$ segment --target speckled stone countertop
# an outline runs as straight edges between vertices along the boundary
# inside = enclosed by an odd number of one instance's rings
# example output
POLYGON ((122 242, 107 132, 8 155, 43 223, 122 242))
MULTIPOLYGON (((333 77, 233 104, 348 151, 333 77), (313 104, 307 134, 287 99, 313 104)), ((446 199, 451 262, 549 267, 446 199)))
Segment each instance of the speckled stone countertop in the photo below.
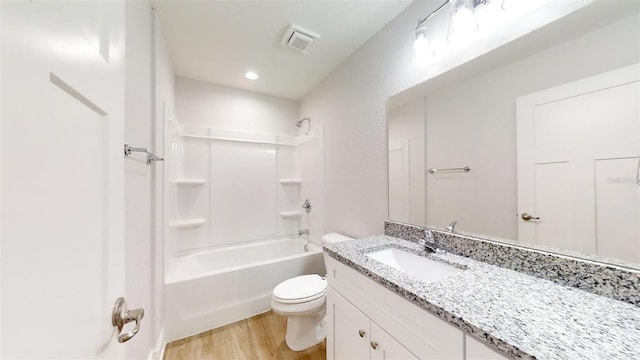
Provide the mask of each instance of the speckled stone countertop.
POLYGON ((393 237, 381 235, 323 246, 327 254, 419 306, 488 344, 500 352, 513 358, 536 359, 640 359, 640 307, 555 283, 550 281, 452 254, 428 254, 429 259, 466 267, 466 270, 440 281, 428 284, 414 277, 367 257, 368 252, 390 247, 404 249, 417 254, 426 255, 418 244, 393 237))

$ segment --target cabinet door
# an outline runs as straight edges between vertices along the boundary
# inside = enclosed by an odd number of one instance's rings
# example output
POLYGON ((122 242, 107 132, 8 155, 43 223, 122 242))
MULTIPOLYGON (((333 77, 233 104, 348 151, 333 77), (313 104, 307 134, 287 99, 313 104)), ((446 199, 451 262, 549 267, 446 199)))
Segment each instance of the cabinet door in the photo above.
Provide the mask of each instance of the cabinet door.
POLYGON ((327 345, 327 359, 343 359, 347 360, 364 359, 369 359, 370 353, 369 319, 329 286, 327 296, 327 304, 329 320, 329 334, 330 340, 327 345))
POLYGON ((465 335, 466 345, 466 355, 465 359, 470 360, 505 360, 509 358, 500 354, 486 345, 480 342, 469 335, 465 335))
POLYGON ((374 322, 370 322, 371 336, 370 335, 371 359, 374 360, 401 360, 418 359, 413 354, 382 329, 374 322))

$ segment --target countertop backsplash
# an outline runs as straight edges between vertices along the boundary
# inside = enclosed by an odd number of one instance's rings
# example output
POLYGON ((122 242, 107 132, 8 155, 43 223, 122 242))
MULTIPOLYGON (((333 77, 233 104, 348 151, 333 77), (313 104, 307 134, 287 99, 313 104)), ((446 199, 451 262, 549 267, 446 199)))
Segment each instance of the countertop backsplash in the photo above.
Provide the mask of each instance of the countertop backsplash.
MULTIPOLYGON (((451 253, 552 281, 558 284, 577 288, 595 294, 632 304, 640 307, 640 270, 578 258, 557 254, 536 249, 522 247, 515 244, 498 242, 464 234, 452 233, 436 229, 430 228, 433 232, 437 247, 451 253)), ((417 242, 424 237, 424 227, 390 221, 385 221, 385 235, 391 236, 414 242, 417 242)))

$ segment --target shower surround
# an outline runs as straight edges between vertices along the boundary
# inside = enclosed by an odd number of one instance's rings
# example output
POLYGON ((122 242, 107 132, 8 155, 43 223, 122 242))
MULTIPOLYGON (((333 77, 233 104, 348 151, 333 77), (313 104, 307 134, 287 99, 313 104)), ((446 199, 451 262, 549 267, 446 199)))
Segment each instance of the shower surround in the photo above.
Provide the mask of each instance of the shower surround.
POLYGON ((168 340, 175 340, 249 317, 269 310, 271 291, 280 281, 303 274, 323 273, 322 253, 311 237, 324 232, 323 224, 313 222, 311 215, 322 210, 322 200, 318 190, 323 188, 323 129, 316 128, 301 136, 259 133, 188 125, 170 121, 166 125, 167 141, 165 183, 166 198, 165 295, 165 332, 168 340), (313 203, 313 210, 308 215, 301 206, 308 197, 313 203), (302 229, 310 229, 310 234, 298 235, 302 229))

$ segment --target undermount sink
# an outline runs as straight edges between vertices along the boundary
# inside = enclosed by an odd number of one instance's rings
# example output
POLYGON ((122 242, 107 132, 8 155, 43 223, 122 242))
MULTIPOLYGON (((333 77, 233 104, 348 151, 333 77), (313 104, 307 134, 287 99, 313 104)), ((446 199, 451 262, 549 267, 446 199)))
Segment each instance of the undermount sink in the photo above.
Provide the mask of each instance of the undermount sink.
POLYGON ((436 261, 405 251, 395 248, 386 248, 386 249, 370 252, 366 254, 366 256, 401 271, 413 276, 425 282, 430 283, 436 282, 454 275, 462 271, 462 269, 436 261))

